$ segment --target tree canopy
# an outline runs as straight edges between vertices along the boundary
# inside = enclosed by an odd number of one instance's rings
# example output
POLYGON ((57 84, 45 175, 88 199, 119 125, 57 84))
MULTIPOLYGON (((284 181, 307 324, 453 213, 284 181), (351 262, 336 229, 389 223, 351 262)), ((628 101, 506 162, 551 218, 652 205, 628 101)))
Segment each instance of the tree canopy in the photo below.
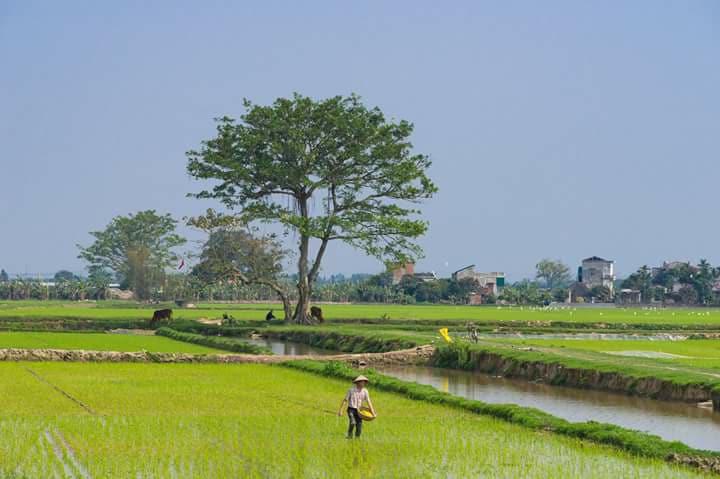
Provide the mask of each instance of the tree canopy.
POLYGON ((61 270, 57 272, 56 272, 53 278, 55 282, 66 281, 72 281, 80 279, 73 273, 67 270, 61 270))
POLYGON ((295 321, 307 323, 309 299, 328 244, 338 239, 384 261, 402 262, 421 256, 421 250, 414 240, 426 232, 428 225, 419 215, 416 204, 431 197, 438 190, 426 173, 431 163, 428 156, 414 153, 410 140, 414 125, 406 121, 388 121, 379 108, 367 108, 356 95, 340 96, 318 101, 296 94, 291 99, 280 98, 267 107, 244 101, 245 111, 238 122, 228 117, 218 118, 216 137, 202 142, 201 148, 187 152, 189 174, 200 180, 212 180, 213 186, 194 195, 199 198, 214 198, 234 212, 239 220, 247 224, 254 222, 278 224, 298 237, 298 301, 294 314, 295 321))
POLYGON ((559 260, 553 260, 545 258, 538 262, 536 266, 536 277, 544 282, 548 289, 567 285, 571 280, 568 266, 563 263, 559 260))
POLYGON ((192 269, 192 274, 207 283, 231 282, 238 282, 244 284, 257 284, 267 286, 277 293, 283 303, 286 321, 290 319, 292 315, 286 284, 282 280, 283 261, 286 253, 279 241, 273 235, 261 235, 247 228, 233 230, 229 229, 220 229, 210 232, 209 238, 204 245, 198 264, 192 269))
POLYGON ((125 216, 116 216, 104 230, 91 232, 95 240, 89 247, 78 246, 80 250, 79 257, 89 263, 89 269, 97 276, 100 271, 111 271, 133 291, 139 299, 147 299, 152 288, 162 282, 165 269, 174 266, 178 258, 173 249, 187 242, 175 232, 177 223, 169 214, 159 215, 152 209, 125 216))

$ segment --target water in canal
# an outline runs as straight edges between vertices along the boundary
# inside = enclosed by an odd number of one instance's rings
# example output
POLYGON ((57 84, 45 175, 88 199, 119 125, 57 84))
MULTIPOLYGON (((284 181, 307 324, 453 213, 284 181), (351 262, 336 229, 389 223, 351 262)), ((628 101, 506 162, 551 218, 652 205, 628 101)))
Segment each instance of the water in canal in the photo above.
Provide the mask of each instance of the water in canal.
MULTIPOLYGON (((403 380, 426 384, 448 393, 489 403, 511 403, 538 409, 573 422, 596 421, 618 425, 626 428, 649 432, 668 440, 677 440, 696 448, 720 451, 720 414, 689 404, 648 399, 613 393, 539 384, 517 379, 498 378, 481 373, 421 366, 390 365, 376 368, 384 374, 403 380)), ((276 354, 301 356, 306 355, 331 355, 339 352, 314 348, 307 345, 268 338, 250 341, 256 344, 268 347, 276 354)))
POLYGON ((275 355, 303 356, 310 355, 325 355, 342 354, 336 351, 332 351, 313 347, 306 344, 269 338, 262 338, 260 339, 247 339, 246 341, 252 344, 269 348, 275 355))
POLYGON ((536 408, 573 422, 595 421, 615 424, 626 428, 649 432, 668 440, 677 440, 696 448, 720 451, 720 415, 691 404, 655 400, 605 392, 539 384, 517 379, 497 378, 481 373, 417 366, 385 366, 377 369, 382 373, 404 380, 430 385, 440 390, 456 395, 489 403, 509 403, 536 408))

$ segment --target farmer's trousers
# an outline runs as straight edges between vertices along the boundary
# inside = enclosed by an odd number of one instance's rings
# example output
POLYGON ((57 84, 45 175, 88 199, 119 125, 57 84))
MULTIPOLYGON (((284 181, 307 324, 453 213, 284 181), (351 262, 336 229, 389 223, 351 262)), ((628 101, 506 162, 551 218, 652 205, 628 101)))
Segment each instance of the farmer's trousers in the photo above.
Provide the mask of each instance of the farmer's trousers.
POLYGON ((349 417, 348 437, 352 437, 353 433, 353 428, 355 431, 355 437, 360 437, 362 430, 362 419, 359 413, 358 409, 349 407, 347 409, 348 419, 349 417))

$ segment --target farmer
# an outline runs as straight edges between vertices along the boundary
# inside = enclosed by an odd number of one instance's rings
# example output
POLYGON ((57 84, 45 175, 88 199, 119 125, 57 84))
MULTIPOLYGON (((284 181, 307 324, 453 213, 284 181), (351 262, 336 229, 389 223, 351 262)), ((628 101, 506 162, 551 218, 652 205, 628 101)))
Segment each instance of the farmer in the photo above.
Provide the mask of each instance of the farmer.
POLYGON ((362 418, 360 414, 360 409, 363 403, 366 401, 373 416, 377 416, 369 396, 368 390, 365 388, 369 381, 365 376, 361 375, 353 380, 354 385, 348 391, 340 406, 338 416, 342 415, 343 408, 347 403, 347 413, 349 420, 349 424, 347 438, 350 439, 353 437, 353 430, 355 430, 355 437, 359 438, 362 431, 362 418))

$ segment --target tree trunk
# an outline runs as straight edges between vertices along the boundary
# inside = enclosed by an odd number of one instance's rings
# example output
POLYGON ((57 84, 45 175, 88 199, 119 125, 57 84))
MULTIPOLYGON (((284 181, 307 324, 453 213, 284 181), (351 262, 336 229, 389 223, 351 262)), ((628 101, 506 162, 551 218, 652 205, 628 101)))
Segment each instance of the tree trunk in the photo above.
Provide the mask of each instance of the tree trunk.
MULTIPOLYGON (((298 282, 297 286, 298 292, 298 299, 293 318, 296 323, 301 324, 310 324, 311 320, 308 313, 309 308, 310 294, 309 269, 308 264, 310 237, 306 234, 301 232, 299 247, 298 270, 298 282)), ((301 197, 298 201, 298 207, 303 218, 308 218, 309 212, 308 210, 307 199, 301 197)))
POLYGON ((298 299, 295 310, 294 317, 294 321, 299 324, 311 324, 311 319, 309 313, 310 291, 307 276, 306 276, 298 281, 298 299))
POLYGON ((281 298, 283 306, 284 314, 284 321, 288 322, 291 321, 292 317, 292 309, 290 301, 288 297, 286 296, 282 296, 281 298))

